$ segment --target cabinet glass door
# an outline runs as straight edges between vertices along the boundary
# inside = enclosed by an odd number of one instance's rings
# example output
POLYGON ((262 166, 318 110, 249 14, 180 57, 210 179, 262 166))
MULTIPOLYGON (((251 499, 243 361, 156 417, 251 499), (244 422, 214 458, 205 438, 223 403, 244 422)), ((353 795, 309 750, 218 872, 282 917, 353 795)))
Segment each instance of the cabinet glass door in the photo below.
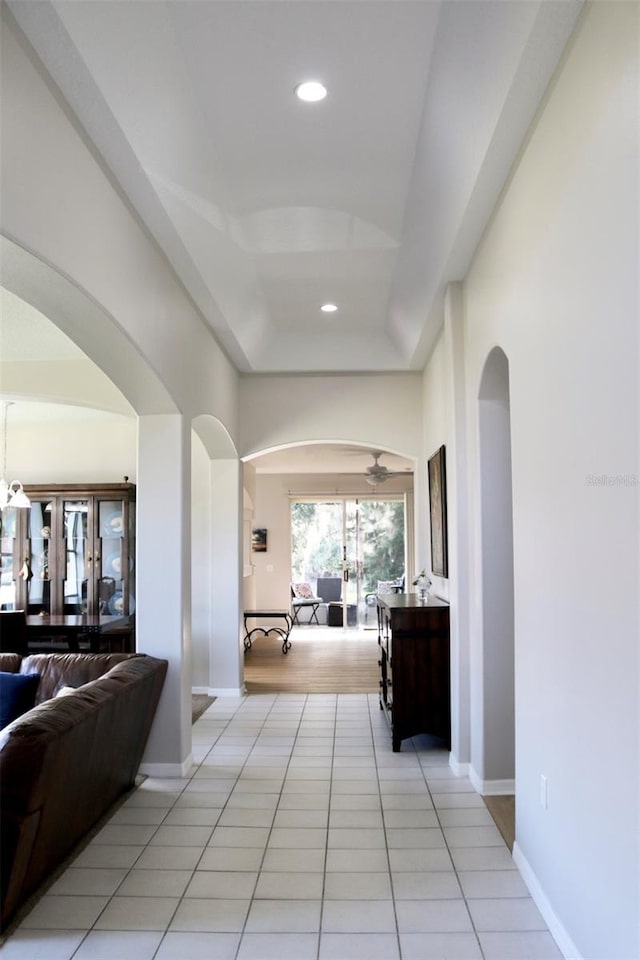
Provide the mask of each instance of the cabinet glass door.
POLYGON ((88 502, 84 500, 65 500, 63 512, 63 534, 65 557, 63 591, 63 610, 65 614, 78 614, 87 612, 88 597, 87 593, 89 569, 92 562, 92 556, 88 549, 88 502))
POLYGON ((17 532, 17 513, 16 508, 6 507, 0 514, 0 610, 16 610, 17 597, 14 565, 15 547, 17 532))
POLYGON ((21 559, 21 567, 15 574, 26 583, 27 613, 34 614, 42 612, 50 613, 53 599, 51 595, 52 528, 53 508, 50 500, 40 501, 32 499, 28 517, 27 542, 27 556, 21 559))
POLYGON ((126 574, 125 523, 124 503, 120 500, 99 500, 98 505, 98 535, 100 542, 98 577, 98 606, 100 614, 121 615, 129 612, 127 608, 126 574))

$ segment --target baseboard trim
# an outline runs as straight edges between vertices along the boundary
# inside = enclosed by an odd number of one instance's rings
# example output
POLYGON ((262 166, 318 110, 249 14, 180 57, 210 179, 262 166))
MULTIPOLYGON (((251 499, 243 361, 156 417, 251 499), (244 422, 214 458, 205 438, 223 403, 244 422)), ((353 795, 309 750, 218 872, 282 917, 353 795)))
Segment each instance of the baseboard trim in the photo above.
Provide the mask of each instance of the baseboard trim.
POLYGON ((223 698, 226 697, 232 697, 236 698, 245 696, 246 692, 244 685, 239 688, 207 688, 206 692, 211 696, 223 698))
POLYGON ((450 752, 449 759, 449 767, 456 776, 469 776, 470 768, 470 764, 467 762, 462 762, 458 761, 454 754, 450 752))
POLYGON ((156 778, 185 778, 193 765, 193 757, 190 752, 182 763, 142 763, 139 769, 139 773, 146 776, 156 778))
POLYGON ((193 695, 210 695, 208 686, 193 686, 191 691, 193 695))
POLYGON ((468 774, 469 778, 477 793, 483 796, 515 795, 515 779, 482 780, 472 766, 469 766, 468 774))
POLYGON ((545 921, 565 960, 584 960, 581 954, 552 907, 536 875, 516 841, 513 848, 513 859, 520 872, 525 883, 534 901, 545 921))

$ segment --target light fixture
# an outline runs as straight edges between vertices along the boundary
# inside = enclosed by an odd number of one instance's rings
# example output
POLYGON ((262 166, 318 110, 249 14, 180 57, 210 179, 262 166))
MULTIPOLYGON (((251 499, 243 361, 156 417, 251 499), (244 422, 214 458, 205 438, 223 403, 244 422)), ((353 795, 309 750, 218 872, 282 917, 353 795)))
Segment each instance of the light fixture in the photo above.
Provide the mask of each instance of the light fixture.
POLYGON ((7 412, 10 404, 4 400, 2 403, 2 460, 0 476, 0 511, 6 507, 23 508, 29 508, 31 504, 29 499, 25 493, 22 484, 18 481, 13 481, 9 484, 5 479, 6 471, 7 429, 7 412))
POLYGON ((320 81, 310 80, 298 84, 295 88, 295 92, 298 98, 306 102, 317 102, 323 100, 327 95, 327 89, 320 81))
POLYGON ((336 304, 330 302, 323 304, 320 308, 320 310, 325 313, 333 313, 337 312, 338 308, 336 304))

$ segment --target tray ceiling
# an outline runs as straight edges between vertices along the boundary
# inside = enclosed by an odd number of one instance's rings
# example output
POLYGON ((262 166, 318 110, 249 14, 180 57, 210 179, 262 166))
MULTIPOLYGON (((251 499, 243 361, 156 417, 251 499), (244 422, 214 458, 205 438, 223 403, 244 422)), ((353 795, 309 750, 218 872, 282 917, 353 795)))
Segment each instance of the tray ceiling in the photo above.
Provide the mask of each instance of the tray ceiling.
POLYGON ((7 5, 103 159, 177 272, 217 339, 241 372, 303 372, 413 370, 422 368, 442 327, 442 296, 447 282, 462 279, 572 30, 581 6, 576 2, 421 2, 352 0, 231 0, 164 2, 54 2, 37 0, 7 5), (293 94, 297 82, 320 78, 329 92, 321 103, 303 104, 293 94), (333 315, 319 312, 328 300, 339 307, 333 315))

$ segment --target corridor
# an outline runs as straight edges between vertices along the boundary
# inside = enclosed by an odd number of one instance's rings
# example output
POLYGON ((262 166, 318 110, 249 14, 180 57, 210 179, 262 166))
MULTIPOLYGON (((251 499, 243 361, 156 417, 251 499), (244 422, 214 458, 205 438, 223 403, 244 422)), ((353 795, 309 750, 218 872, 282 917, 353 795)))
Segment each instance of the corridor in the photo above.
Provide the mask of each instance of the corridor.
POLYGON ((466 778, 456 778, 448 766, 448 753, 424 737, 404 742, 401 753, 392 753, 389 731, 375 694, 272 694, 216 700, 194 727, 194 766, 188 779, 144 781, 27 916, 2 951, 3 960, 350 960, 551 960, 561 956, 482 801, 466 778))

